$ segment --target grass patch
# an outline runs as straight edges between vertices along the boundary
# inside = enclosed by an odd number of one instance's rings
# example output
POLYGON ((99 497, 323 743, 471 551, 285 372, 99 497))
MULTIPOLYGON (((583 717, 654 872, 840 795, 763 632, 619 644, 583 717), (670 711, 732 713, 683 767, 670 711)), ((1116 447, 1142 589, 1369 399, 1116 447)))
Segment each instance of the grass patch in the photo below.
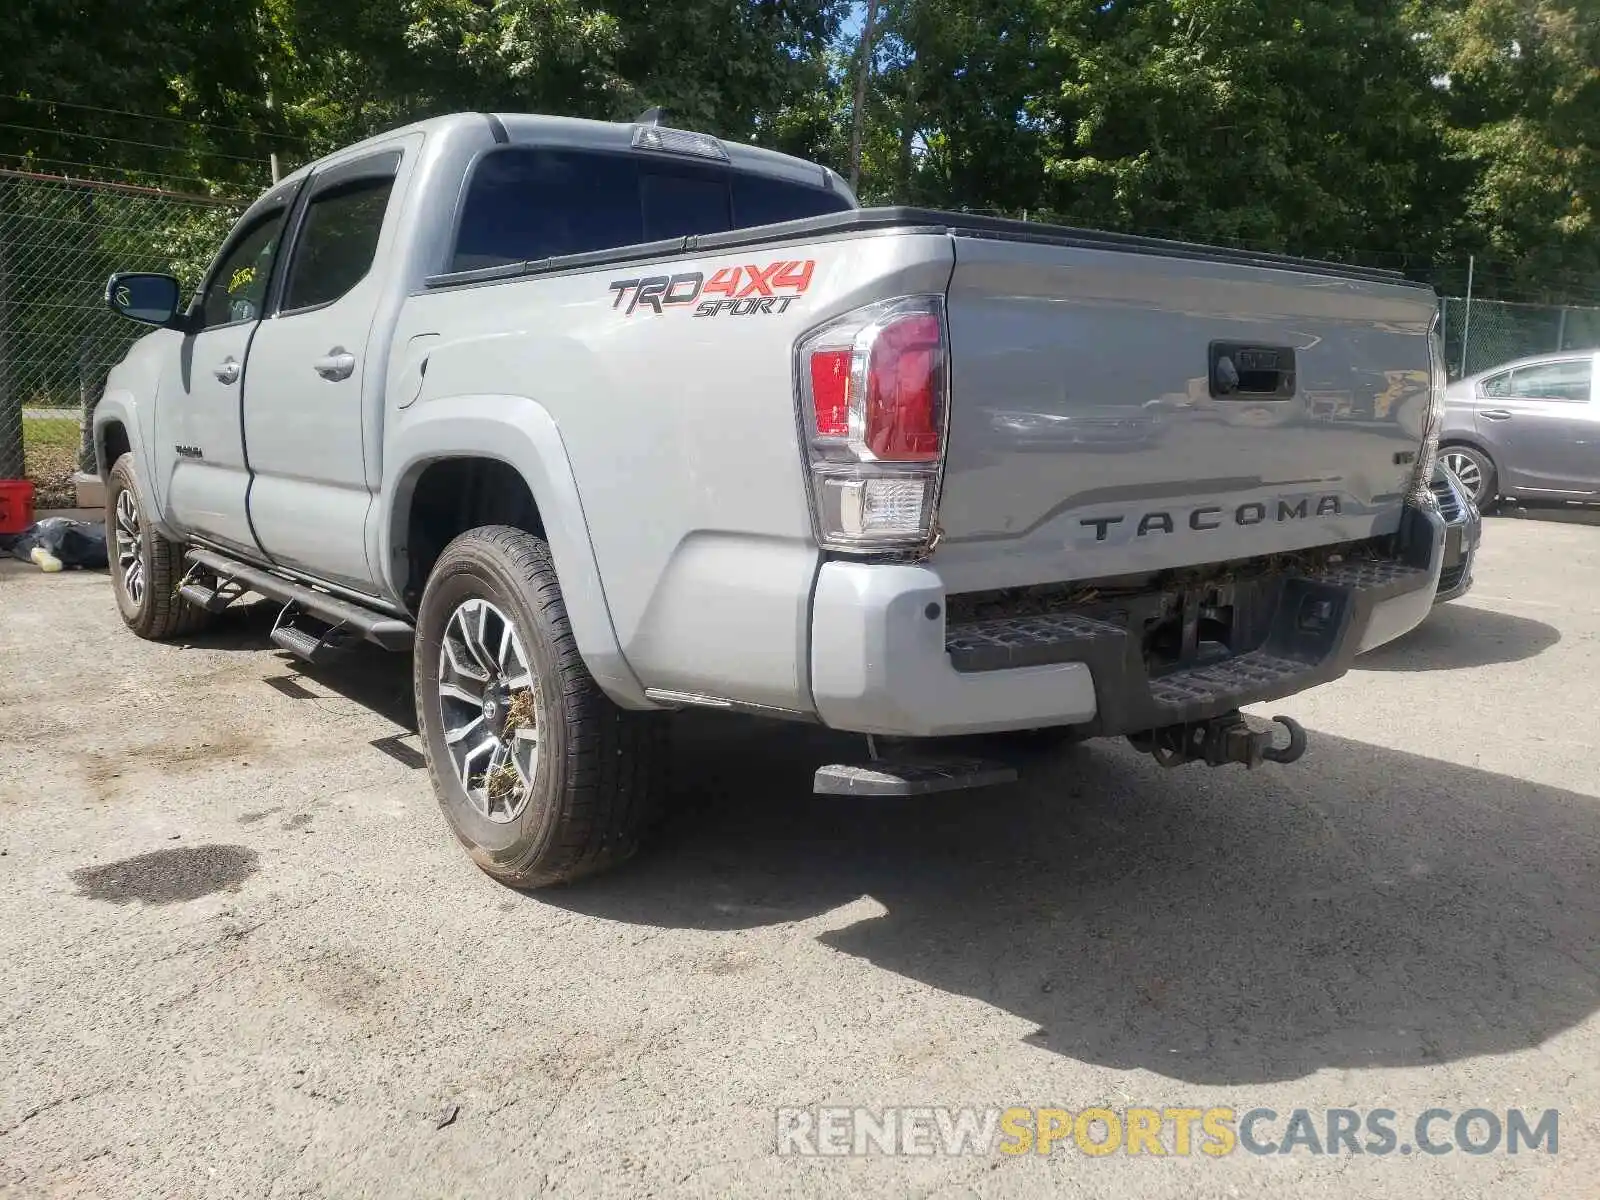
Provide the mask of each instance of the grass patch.
POLYGON ((35 484, 35 507, 39 509, 70 507, 76 502, 72 476, 76 472, 81 428, 75 416, 63 418, 24 417, 23 422, 24 455, 26 477, 35 484))

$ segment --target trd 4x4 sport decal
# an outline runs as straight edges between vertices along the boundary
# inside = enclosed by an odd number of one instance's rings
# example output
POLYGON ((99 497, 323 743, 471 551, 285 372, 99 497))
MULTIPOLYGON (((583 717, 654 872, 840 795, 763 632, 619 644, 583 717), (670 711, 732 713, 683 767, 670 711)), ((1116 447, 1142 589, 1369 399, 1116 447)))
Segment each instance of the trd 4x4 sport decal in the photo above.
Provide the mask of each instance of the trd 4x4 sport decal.
POLYGON ((814 260, 779 260, 767 264, 730 267, 717 270, 708 281, 700 271, 620 280, 608 283, 608 290, 614 293, 613 309, 623 308, 630 317, 640 306, 658 314, 673 308, 694 306, 694 317, 739 316, 780 313, 809 288, 815 265, 814 260))

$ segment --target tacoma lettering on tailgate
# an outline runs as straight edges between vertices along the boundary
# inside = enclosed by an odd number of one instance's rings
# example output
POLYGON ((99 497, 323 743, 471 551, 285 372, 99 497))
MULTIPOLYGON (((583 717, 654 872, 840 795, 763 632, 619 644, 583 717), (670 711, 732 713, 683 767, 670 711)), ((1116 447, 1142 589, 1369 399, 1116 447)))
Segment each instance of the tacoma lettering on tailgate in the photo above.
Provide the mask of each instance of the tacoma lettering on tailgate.
POLYGON ((1122 543, 1132 539, 1187 530, 1203 532, 1228 525, 1249 526, 1309 519, 1315 517, 1341 516, 1361 508, 1336 494, 1297 494, 1224 506, 1209 505, 1177 510, 1107 515, 1080 519, 1079 541, 1122 543))

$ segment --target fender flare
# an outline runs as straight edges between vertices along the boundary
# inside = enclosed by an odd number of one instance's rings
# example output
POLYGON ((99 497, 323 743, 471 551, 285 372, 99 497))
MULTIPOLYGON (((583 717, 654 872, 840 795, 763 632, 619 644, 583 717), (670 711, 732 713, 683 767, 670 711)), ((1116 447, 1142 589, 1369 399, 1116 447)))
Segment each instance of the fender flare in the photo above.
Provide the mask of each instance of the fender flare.
POLYGON ((108 387, 95 406, 91 430, 97 469, 102 481, 108 481, 113 462, 109 460, 105 444, 105 428, 112 423, 119 423, 126 432, 130 450, 135 459, 135 480, 142 520, 169 541, 181 542, 185 540, 165 519, 164 511, 157 502, 157 490, 153 464, 145 429, 139 423, 140 408, 134 395, 126 389, 108 387))
POLYGON ((530 490, 543 524, 577 646, 592 675, 610 698, 624 708, 655 709, 623 655, 608 606, 579 491, 557 423, 543 406, 528 397, 492 394, 449 397, 427 401, 400 414, 385 445, 385 482, 372 552, 388 591, 398 598, 404 591, 406 525, 416 483, 428 465, 449 458, 472 457, 499 460, 517 471, 530 490))

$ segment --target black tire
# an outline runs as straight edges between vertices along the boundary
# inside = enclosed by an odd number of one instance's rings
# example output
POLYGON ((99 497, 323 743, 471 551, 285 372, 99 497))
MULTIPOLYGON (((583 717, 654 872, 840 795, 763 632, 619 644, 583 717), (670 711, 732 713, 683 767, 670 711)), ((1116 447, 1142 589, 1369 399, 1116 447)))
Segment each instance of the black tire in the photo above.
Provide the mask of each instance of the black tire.
POLYGON ((132 452, 121 455, 111 469, 107 491, 105 515, 107 550, 115 597, 124 623, 138 636, 149 640, 165 640, 192 635, 207 626, 215 615, 181 597, 176 591, 184 576, 184 546, 159 535, 145 519, 135 478, 132 452), (133 559, 124 564, 119 529, 119 512, 125 493, 134 515, 139 571, 130 591, 133 559))
POLYGON ((1475 504, 1481 512, 1489 512, 1498 496, 1498 476, 1496 464, 1487 454, 1473 446, 1462 444, 1453 444, 1442 447, 1439 453, 1441 461, 1446 461, 1454 455, 1466 460, 1477 473, 1478 481, 1476 487, 1467 487, 1475 504))
POLYGON ((448 824, 482 870, 510 886, 532 888, 568 882, 603 870, 631 857, 656 819, 664 789, 666 726, 658 715, 628 712, 611 703, 589 674, 574 640, 548 547, 543 539, 514 527, 488 526, 463 533, 445 548, 427 582, 418 616, 414 662, 415 703, 434 788, 448 824), (439 692, 443 646, 449 624, 463 602, 483 599, 507 616, 530 662, 540 718, 538 753, 530 784, 516 793, 522 811, 509 820, 491 821, 473 805, 446 743, 444 703, 439 692))

